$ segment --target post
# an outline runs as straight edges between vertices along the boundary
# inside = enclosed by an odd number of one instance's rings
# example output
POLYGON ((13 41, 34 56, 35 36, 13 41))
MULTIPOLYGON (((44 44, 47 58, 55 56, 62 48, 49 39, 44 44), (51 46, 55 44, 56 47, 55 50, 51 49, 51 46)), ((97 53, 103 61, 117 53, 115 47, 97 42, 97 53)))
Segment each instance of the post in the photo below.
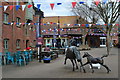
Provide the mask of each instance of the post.
POLYGON ((58 18, 58 49, 60 49, 61 45, 60 34, 60 26, 59 15, 58 18))
POLYGON ((44 13, 39 9, 33 6, 33 8, 35 11, 35 15, 38 15, 38 23, 37 21, 38 24, 36 28, 36 36, 37 40, 38 54, 38 61, 41 62, 41 46, 43 43, 43 39, 41 35, 41 18, 44 18, 44 13))

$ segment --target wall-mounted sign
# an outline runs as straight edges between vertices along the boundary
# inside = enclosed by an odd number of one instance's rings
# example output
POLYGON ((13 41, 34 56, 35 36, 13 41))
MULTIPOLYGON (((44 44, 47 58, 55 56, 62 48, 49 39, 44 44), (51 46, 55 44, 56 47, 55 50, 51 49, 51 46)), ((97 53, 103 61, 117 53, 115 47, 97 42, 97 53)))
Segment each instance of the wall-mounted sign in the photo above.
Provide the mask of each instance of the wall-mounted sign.
POLYGON ((38 45, 43 45, 43 39, 44 38, 40 37, 37 39, 38 45))

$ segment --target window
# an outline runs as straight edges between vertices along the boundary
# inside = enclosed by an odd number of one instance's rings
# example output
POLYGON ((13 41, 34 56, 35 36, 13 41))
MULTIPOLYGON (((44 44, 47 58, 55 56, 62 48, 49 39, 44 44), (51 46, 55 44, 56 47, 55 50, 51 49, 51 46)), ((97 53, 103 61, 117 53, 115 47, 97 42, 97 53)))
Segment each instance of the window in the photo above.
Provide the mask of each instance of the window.
POLYGON ((8 2, 8 0, 3 0, 6 1, 8 2))
POLYGON ((20 4, 19 0, 16 0, 16 5, 20 5, 20 4))
POLYGON ((20 26, 20 19, 21 18, 17 17, 17 21, 16 26, 20 26))
POLYGON ((20 48, 20 39, 17 39, 16 42, 16 48, 20 48))
POLYGON ((8 43, 9 39, 4 39, 4 49, 8 49, 8 43))
POLYGON ((8 15, 10 14, 4 13, 4 21, 3 22, 7 24, 8 22, 8 15))
POLYGON ((100 37, 100 46, 106 46, 106 37, 100 37))

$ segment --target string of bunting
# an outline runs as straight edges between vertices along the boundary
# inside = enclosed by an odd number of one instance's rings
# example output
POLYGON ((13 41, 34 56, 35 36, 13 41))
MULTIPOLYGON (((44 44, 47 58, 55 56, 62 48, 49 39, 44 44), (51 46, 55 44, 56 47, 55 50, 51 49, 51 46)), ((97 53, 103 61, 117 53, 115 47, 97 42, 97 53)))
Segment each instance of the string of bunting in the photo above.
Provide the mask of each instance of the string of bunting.
MULTIPOLYGON (((74 26, 87 27, 91 27, 92 25, 96 26, 94 25, 99 26, 104 26, 102 25, 107 26, 108 25, 108 26, 112 25, 113 26, 120 26, 120 24, 61 24, 57 23, 49 22, 47 23, 42 23, 40 24, 45 26, 50 25, 56 25, 60 24, 58 25, 70 26, 74 26)), ((20 25, 25 25, 23 24, 32 25, 39 25, 39 23, 19 23, 13 22, 15 23, 9 22, 6 24, 13 25, 17 25, 15 24, 20 25)))
MULTIPOLYGON (((9 6, 9 8, 11 11, 15 6, 17 11, 21 6, 23 7, 22 8, 23 12, 26 6, 28 7, 26 8, 30 8, 34 5, 29 4, 31 5, 11 5, 0 6, 0 8, 4 7, 4 11, 6 11, 9 6)), ((97 5, 99 5, 100 2, 103 2, 101 3, 106 4, 108 2, 112 2, 110 0, 106 0, 100 1, 100 0, 96 0, 93 2, 97 5)), ((81 1, 80 2, 71 2, 72 8, 74 8, 75 7, 77 3, 80 4, 85 4, 87 2, 81 1)), ((61 3, 50 3, 50 6, 53 11, 55 5, 59 5, 58 6, 63 4, 61 3)), ((42 4, 37 4, 37 7, 39 10, 42 4)), ((120 2, 120 0, 113 0, 116 2, 120 2)))
MULTIPOLYGON (((98 30, 99 31, 94 30, 96 29, 92 29, 87 31, 88 33, 89 31, 88 35, 100 35, 105 36, 107 35, 103 33, 99 33, 100 32, 103 32, 98 30), (93 33, 94 32, 98 32, 98 33, 93 33)), ((49 29, 47 30, 42 30, 42 33, 45 33, 50 34, 52 32, 57 32, 59 30, 57 29, 49 29)), ((73 30, 69 29, 60 29, 63 31, 67 30, 70 31, 78 32, 78 31, 82 32, 81 31, 80 29, 71 29, 73 30)), ((118 32, 114 33, 116 32, 112 33, 109 35, 114 36, 118 35, 118 32)), ((86 35, 85 34, 85 36, 86 36, 86 35)))

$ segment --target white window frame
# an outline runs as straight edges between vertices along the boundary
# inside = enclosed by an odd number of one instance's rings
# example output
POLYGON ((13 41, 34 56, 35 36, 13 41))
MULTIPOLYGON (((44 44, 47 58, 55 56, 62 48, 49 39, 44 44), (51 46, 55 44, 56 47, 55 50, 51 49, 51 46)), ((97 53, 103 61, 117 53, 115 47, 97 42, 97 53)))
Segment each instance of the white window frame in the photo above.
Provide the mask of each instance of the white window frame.
POLYGON ((16 19, 16 23, 18 24, 15 25, 19 27, 20 25, 20 18, 18 16, 16 19))
POLYGON ((7 2, 9 1, 7 0, 3 0, 7 2))
POLYGON ((4 39, 4 49, 8 49, 8 47, 9 39, 4 39))
POLYGON ((17 39, 16 42, 16 48, 20 48, 20 39, 17 39))
POLYGON ((16 5, 20 5, 20 4, 19 0, 16 0, 16 5))
POLYGON ((100 37, 100 47, 106 47, 106 37, 100 37), (105 40, 105 44, 103 44, 103 40, 105 40), (101 43, 102 40, 102 45, 101 43))
POLYGON ((2 21, 6 24, 8 24, 8 20, 9 14, 8 13, 4 13, 4 21, 2 21))

